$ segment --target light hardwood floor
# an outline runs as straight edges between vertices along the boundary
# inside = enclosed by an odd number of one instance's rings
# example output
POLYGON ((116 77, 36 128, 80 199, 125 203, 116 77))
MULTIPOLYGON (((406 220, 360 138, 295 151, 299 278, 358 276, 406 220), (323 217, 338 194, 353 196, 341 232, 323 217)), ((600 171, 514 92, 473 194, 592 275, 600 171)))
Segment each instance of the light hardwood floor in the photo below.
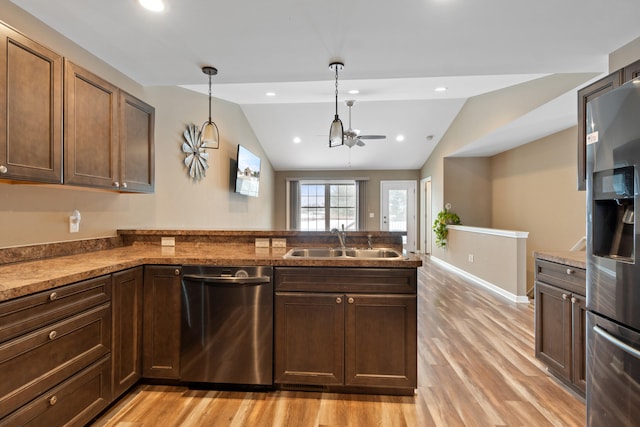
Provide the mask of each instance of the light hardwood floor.
POLYGON ((190 390, 182 387, 139 385, 96 422, 94 426, 131 427, 203 426, 500 426, 583 426, 585 422, 585 403, 548 375, 544 366, 534 358, 533 304, 514 304, 442 268, 425 257, 423 267, 418 270, 419 288, 418 294, 419 376, 416 397, 355 395, 309 392, 278 391, 269 393, 190 390))

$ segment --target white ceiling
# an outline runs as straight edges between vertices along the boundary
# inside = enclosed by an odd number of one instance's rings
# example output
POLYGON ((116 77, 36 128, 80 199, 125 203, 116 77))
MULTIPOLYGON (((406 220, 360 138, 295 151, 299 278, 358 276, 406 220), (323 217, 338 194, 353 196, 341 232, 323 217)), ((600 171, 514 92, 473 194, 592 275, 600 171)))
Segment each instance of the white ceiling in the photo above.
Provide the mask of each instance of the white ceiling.
MULTIPOLYGON (((284 0, 256 1, 166 0, 167 9, 158 15, 141 9, 136 0, 68 0, 62 1, 10 0, 142 85, 178 85, 205 92, 207 79, 200 69, 203 65, 214 65, 220 72, 214 79, 213 96, 240 104, 255 133, 275 169, 415 169, 420 168, 467 98, 553 73, 586 72, 607 72, 607 55, 640 35, 640 9, 636 0, 535 0, 284 0), (334 75, 327 65, 334 60, 342 60, 346 66, 340 74, 340 117, 348 128, 347 99, 356 99, 352 112, 353 126, 366 134, 387 134, 387 140, 367 141, 366 147, 328 149, 328 130, 334 114, 334 75), (433 91, 439 85, 449 88, 445 93, 433 91), (359 95, 347 95, 348 89, 360 89, 359 95), (404 142, 395 142, 396 134, 404 134, 404 142), (303 140, 298 145, 291 142, 296 135, 303 140), (275 97, 265 97, 267 90, 277 93, 275 97)), ((574 90, 462 148, 456 155, 490 155, 576 124, 574 90)))

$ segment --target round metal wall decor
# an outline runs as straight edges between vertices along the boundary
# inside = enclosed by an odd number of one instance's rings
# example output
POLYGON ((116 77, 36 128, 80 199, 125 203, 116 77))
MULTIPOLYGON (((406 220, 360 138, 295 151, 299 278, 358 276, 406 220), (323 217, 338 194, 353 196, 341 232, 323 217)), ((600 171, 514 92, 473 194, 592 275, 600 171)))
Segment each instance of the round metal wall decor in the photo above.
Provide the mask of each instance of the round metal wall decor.
POLYGON ((206 171, 208 168, 208 154, 206 151, 206 143, 202 141, 202 137, 200 129, 195 124, 189 124, 183 134, 185 141, 182 145, 182 150, 185 154, 184 164, 187 168, 189 176, 195 180, 199 180, 206 176, 206 171))

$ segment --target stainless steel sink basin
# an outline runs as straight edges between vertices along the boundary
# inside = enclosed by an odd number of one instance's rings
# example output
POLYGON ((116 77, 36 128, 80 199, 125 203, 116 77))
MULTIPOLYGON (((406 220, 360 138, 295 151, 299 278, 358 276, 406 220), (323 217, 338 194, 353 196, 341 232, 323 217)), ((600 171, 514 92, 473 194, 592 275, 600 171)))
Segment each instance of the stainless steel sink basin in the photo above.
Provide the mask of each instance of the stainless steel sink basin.
POLYGON ((400 252, 394 249, 388 248, 361 249, 351 248, 341 249, 343 248, 293 248, 282 257, 287 258, 337 258, 350 259, 348 258, 367 259, 375 259, 396 260, 405 258, 400 252))

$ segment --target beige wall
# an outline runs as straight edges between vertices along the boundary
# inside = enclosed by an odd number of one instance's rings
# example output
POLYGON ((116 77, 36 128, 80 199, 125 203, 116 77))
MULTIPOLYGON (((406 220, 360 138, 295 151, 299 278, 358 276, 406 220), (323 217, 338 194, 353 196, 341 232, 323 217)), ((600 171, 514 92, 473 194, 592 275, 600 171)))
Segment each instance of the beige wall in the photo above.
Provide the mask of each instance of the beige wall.
MULTIPOLYGON (((182 134, 188 123, 202 124, 207 114, 207 96, 175 87, 158 87, 144 88, 25 13, 6 0, 0 0, 0 19, 22 32, 153 105, 156 109, 155 148, 156 189, 154 194, 127 194, 65 186, 0 183, 0 247, 108 236, 113 236, 117 228, 146 227, 156 228, 273 229, 274 171, 239 106, 214 98, 212 115, 220 129, 221 149, 210 152, 210 166, 206 178, 199 182, 192 182, 183 164, 184 155, 181 150, 182 134), (235 157, 237 144, 243 144, 262 158, 260 198, 251 198, 230 192, 230 163, 235 157), (74 209, 79 209, 82 216, 79 233, 68 234, 68 218, 74 209)), ((194 62, 194 73, 200 73, 199 66, 194 62)))
POLYGON ((609 55, 609 72, 613 72, 640 59, 640 37, 639 37, 616 50, 609 55))
MULTIPOLYGON (((419 171, 415 170, 389 170, 363 171, 341 170, 339 171, 277 171, 275 174, 275 196, 274 200, 275 216, 275 229, 286 229, 286 191, 287 179, 295 179, 299 178, 310 179, 321 179, 325 178, 342 179, 352 179, 357 178, 364 179, 368 178, 367 189, 367 213, 373 213, 375 217, 371 218, 367 214, 367 219, 366 230, 375 231, 380 230, 380 181, 385 180, 415 180, 418 186, 419 171)), ((416 207, 419 206, 419 201, 416 197, 416 207)))
POLYGON ((491 159, 486 157, 452 157, 444 159, 444 203, 451 203, 451 211, 458 213, 465 212, 461 220, 462 224, 477 227, 491 227, 492 196, 491 187, 491 159))
POLYGON ((576 152, 577 128, 573 127, 566 130, 497 155, 492 158, 492 187, 493 199, 492 208, 492 228, 529 231, 527 254, 527 282, 529 288, 533 286, 533 263, 532 252, 539 250, 568 250, 582 237, 586 235, 586 192, 577 191, 576 152))
MULTIPOLYGON (((432 216, 435 217, 449 199, 458 197, 450 191, 445 192, 445 172, 444 161, 466 145, 523 115, 535 108, 571 90, 595 76, 595 73, 579 73, 575 74, 556 74, 474 97, 469 98, 448 130, 425 163, 420 172, 420 178, 432 177, 432 216)), ((474 199, 453 209, 466 224, 465 218, 474 218, 473 206, 477 203, 475 198, 492 197, 490 194, 473 193, 474 199)), ((433 244, 433 255, 443 257, 443 251, 433 244)), ((495 199, 491 204, 495 206, 495 199)), ((575 177, 571 182, 575 182, 575 177)))

